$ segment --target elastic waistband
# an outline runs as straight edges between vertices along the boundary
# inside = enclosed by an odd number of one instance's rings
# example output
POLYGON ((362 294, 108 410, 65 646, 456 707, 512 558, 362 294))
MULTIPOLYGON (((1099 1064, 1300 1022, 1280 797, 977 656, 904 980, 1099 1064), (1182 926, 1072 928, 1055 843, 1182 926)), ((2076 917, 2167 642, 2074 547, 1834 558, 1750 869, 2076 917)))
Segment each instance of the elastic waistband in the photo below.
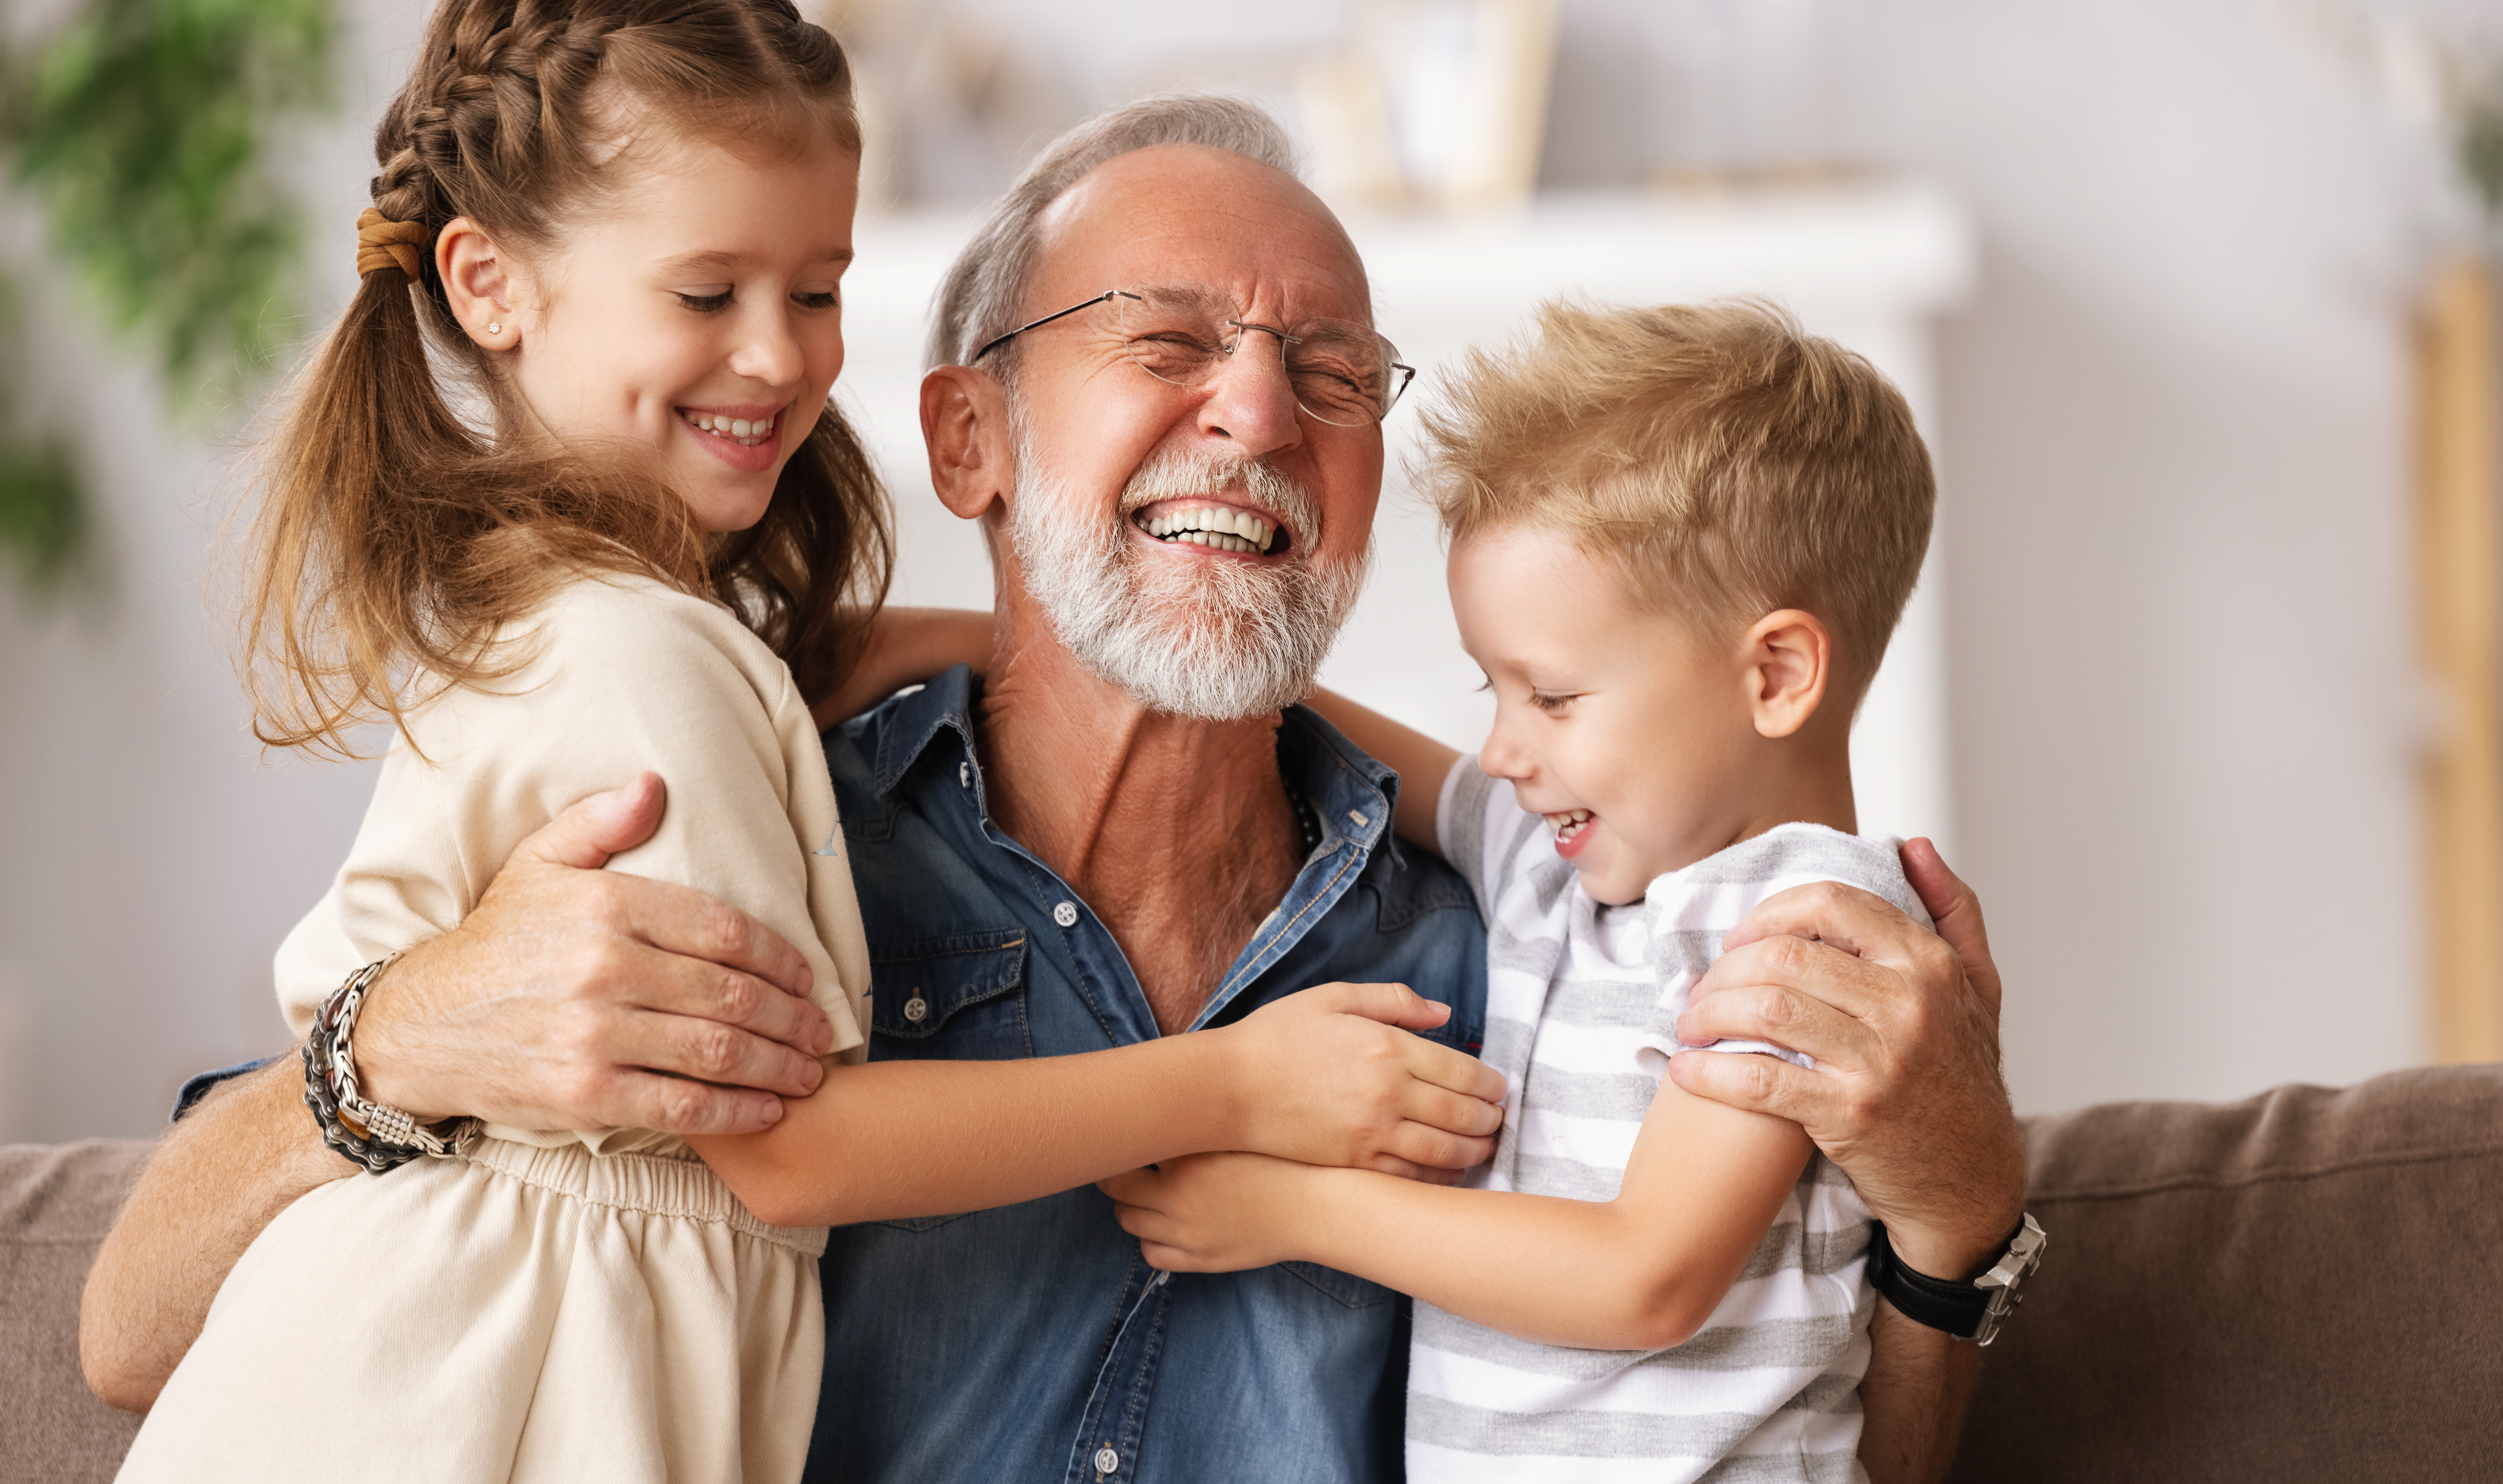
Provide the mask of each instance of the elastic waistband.
POLYGON ((825 1228, 796 1229, 769 1225, 755 1217, 710 1168, 699 1161, 635 1154, 597 1155, 577 1143, 544 1148, 492 1137, 480 1139, 467 1156, 471 1163, 529 1184, 591 1204, 726 1225, 741 1232, 815 1258, 823 1255, 828 1237, 825 1228))

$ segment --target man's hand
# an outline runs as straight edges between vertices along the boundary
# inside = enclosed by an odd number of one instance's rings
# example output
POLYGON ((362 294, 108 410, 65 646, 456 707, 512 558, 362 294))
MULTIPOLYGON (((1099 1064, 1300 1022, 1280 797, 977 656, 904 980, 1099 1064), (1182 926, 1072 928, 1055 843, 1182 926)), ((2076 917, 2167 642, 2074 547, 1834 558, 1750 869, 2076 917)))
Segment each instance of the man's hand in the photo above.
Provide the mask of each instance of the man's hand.
POLYGON ((780 1121, 782 1096, 805 1096, 816 1088, 833 1030, 823 1012, 806 999, 812 974, 799 951, 743 913, 692 889, 600 869, 610 856, 643 842, 658 826, 666 798, 661 779, 646 772, 625 788, 582 799, 516 848, 475 908, 457 928, 409 951, 383 975, 358 1025, 358 1069, 365 1096, 431 1120, 462 1113, 531 1129, 642 1128, 682 1134, 756 1132, 780 1121))
POLYGON ((1098 1188, 1116 1202, 1116 1219, 1139 1242, 1149 1265, 1164 1271, 1223 1272, 1261 1267, 1295 1257, 1299 1210, 1316 1170, 1311 1166, 1257 1154, 1216 1153, 1182 1157, 1098 1182, 1098 1188))
POLYGON ((1409 1033, 1442 1026, 1450 1009, 1400 985, 1331 983, 1272 1002, 1217 1033, 1233 1039, 1246 1147, 1304 1164, 1357 1167, 1446 1182, 1492 1155, 1505 1089, 1503 1076, 1475 1058, 1409 1033))
POLYGON ((1939 1278, 1960 1279, 1997 1254, 2019 1218, 2024 1191, 2023 1149, 2001 1075, 1998 1029, 2001 990, 1976 899, 1925 839, 1904 846, 1905 872, 1937 925, 1934 934, 1870 894, 1831 884, 1793 889, 1762 902, 1726 940, 1727 952, 1697 985, 1677 1033, 1691 1045, 1728 1038, 1759 1039, 1804 1052, 1818 1063, 1811 1071, 1772 1058, 1685 1052, 1672 1059, 1668 1075, 1690 1094, 1793 1120, 1850 1176, 1908 1266, 1939 1278))

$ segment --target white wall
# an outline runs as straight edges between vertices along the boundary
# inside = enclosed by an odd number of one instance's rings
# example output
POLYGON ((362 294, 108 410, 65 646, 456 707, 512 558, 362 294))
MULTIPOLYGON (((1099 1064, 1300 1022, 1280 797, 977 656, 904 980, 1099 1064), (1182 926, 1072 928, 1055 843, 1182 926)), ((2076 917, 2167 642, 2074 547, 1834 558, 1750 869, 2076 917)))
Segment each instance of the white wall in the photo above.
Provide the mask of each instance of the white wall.
MULTIPOLYGON (((1973 0, 1872 0, 1823 8, 1852 37, 1811 94, 1828 137, 1947 182, 1978 216, 1985 245, 1979 297, 1945 325, 1939 453, 1955 537, 1947 568, 1959 863, 1981 886, 2011 984, 2006 1035, 2011 1084, 2029 1109, 2129 1096, 2232 1096, 2290 1078, 2342 1082, 2414 1061, 2419 1049, 2400 325, 2418 253, 2428 156, 2266 0, 2117 0, 2101 6, 1995 5, 1973 0)), ((35 382, 86 442, 120 579, 114 607, 97 617, 38 613, 0 597, 0 1136, 61 1137, 150 1129, 181 1072, 275 1045, 266 956, 345 850, 366 783, 356 769, 257 762, 202 597, 203 552, 223 496, 218 454, 166 433, 149 376, 90 345, 57 280, 25 275, 38 293, 35 382)), ((1277 76, 1276 52, 1328 33, 1344 7, 1308 0, 1185 27, 1170 6, 984 2, 1025 49, 1063 67, 1080 103, 1176 74, 1158 55, 1195 48, 1200 77, 1233 60, 1277 76)), ((1661 39, 1641 0, 1569 0, 1548 179, 1581 187, 1634 185, 1663 151, 1661 39)), ((402 71, 421 8, 407 0, 353 0, 345 119, 301 149, 317 238, 305 297, 318 311, 345 295, 370 121, 402 71)), ((29 261, 22 212, 6 236, 13 262, 29 261)))
POLYGON ((2413 142, 2282 7, 2244 0, 2013 7, 1924 0, 1884 7, 1885 110, 1871 127, 1967 195, 1982 220, 1984 290, 1946 329, 1943 462, 1957 537, 1949 556, 1961 865, 1981 888, 2010 986, 2006 1021, 2008 1076, 2022 1108, 2128 1096, 2235 1096, 2296 1078, 2337 1084, 2415 1062, 2423 1054, 2413 765, 2417 702, 2411 647, 2404 326, 2421 255, 2427 163, 2413 142))

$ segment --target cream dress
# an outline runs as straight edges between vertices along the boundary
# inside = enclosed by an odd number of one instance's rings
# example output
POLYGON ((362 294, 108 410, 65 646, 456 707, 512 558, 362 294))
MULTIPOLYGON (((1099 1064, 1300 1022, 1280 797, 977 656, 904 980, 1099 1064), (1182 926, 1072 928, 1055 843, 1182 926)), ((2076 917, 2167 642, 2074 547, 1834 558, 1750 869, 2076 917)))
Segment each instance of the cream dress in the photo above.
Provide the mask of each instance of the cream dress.
MULTIPOLYGON (((824 1357, 818 1260, 826 1232, 765 1226, 677 1138, 641 1130, 555 1132, 494 1126, 470 1159, 421 1159, 382 1176, 359 1174, 314 1191, 280 1215, 242 1257, 216 1298, 202 1333, 151 1411, 120 1476, 124 1481, 797 1481, 806 1456, 824 1357)), ((279 998, 299 1035, 321 1000, 359 965, 456 926, 517 843, 577 798, 655 770, 669 789, 660 830, 609 868, 696 887, 746 910, 806 954, 841 1061, 861 1060, 870 970, 820 736, 784 664, 725 608, 644 578, 607 577, 573 582, 517 632, 533 658, 511 678, 445 693, 417 712, 387 757, 367 817, 336 883, 277 955, 279 998)))

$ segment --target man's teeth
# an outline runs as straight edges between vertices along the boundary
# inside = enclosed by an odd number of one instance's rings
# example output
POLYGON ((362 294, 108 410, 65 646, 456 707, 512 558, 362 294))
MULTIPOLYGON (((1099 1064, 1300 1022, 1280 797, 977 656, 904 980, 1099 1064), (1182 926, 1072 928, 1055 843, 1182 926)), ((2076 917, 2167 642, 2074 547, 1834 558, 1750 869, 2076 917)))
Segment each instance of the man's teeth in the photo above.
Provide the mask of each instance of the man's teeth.
POLYGON ((1277 527, 1253 514, 1229 507, 1211 506, 1185 509, 1135 521, 1139 527, 1159 539, 1193 544, 1244 555, 1257 555, 1267 550, 1277 527))
POLYGON ((1546 814, 1544 818, 1554 831, 1558 840, 1569 839, 1579 832, 1592 817, 1588 809, 1574 809, 1558 813, 1546 814))
POLYGON ((774 418, 752 421, 693 412, 682 412, 681 416, 687 423, 701 431, 730 439, 747 447, 755 447, 772 436, 774 418))

